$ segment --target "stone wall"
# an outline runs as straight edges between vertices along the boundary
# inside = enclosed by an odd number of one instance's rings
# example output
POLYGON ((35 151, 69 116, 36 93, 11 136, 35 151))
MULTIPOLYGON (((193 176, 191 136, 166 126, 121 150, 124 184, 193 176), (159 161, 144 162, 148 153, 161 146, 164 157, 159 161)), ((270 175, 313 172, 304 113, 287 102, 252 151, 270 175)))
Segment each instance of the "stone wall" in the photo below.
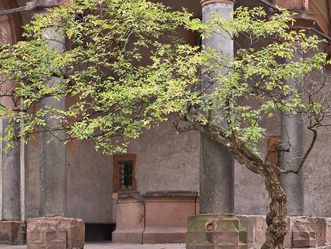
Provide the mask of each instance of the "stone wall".
POLYGON ((195 132, 190 132, 181 134, 177 134, 173 126, 171 120, 170 122, 161 124, 144 133, 138 140, 132 142, 129 147, 129 153, 137 154, 137 190, 142 193, 149 191, 170 190, 178 190, 199 191, 199 166, 200 144, 199 142, 200 134, 195 132))
POLYGON ((330 152, 331 138, 331 134, 330 130, 320 130, 320 131, 316 145, 306 163, 304 167, 304 184, 305 194, 304 211, 305 215, 315 215, 322 216, 331 217, 331 205, 330 207, 331 199, 331 156, 330 152))
POLYGON ((86 223, 114 223, 112 216, 112 157, 104 155, 99 152, 96 152, 93 143, 84 141, 84 142, 75 141, 77 142, 72 142, 67 145, 67 152, 66 197, 66 217, 83 218, 86 223))

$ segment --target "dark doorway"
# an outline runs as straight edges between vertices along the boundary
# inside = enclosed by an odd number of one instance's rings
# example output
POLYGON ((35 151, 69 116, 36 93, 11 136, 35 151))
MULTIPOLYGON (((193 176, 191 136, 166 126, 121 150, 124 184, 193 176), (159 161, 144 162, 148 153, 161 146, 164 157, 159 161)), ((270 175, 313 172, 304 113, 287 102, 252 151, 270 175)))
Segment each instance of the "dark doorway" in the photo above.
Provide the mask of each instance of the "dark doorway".
POLYGON ((112 239, 112 232, 115 230, 116 226, 115 224, 86 224, 85 227, 85 238, 86 242, 90 242, 111 241, 112 239))

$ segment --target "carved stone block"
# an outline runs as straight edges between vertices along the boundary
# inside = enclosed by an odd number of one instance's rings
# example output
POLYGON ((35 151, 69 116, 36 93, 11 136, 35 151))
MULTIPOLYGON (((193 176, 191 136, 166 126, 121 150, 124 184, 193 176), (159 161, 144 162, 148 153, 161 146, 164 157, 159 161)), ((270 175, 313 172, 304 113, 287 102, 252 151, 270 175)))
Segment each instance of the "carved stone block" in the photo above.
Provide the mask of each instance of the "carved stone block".
POLYGON ((234 216, 230 214, 226 215, 216 214, 212 214, 210 215, 201 215, 197 216, 189 217, 188 226, 187 240, 186 247, 188 249, 247 249, 247 233, 243 226, 240 223, 239 219, 234 216))

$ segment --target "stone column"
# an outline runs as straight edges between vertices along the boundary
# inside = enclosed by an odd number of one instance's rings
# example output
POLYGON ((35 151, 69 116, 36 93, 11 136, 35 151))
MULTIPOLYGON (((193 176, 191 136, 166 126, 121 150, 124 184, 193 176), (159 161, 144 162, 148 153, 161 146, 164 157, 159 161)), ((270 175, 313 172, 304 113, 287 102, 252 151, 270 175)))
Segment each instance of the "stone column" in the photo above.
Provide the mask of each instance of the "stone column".
MULTIPOLYGON (((3 151, 6 146, 6 141, 1 144, 2 148, 2 161, 1 159, 2 167, 2 220, 9 221, 21 221, 20 190, 20 146, 18 145, 12 149, 7 152, 3 151)), ((1 122, 1 126, 2 134, 4 134, 6 128, 8 127, 9 121, 7 118, 2 118, 0 122, 1 122)))
MULTIPOLYGON (((209 138, 202 134, 201 141, 201 160, 200 183, 200 214, 217 213, 232 213, 234 210, 234 174, 233 169, 234 165, 234 161, 232 156, 225 146, 216 143, 210 140, 209 138)), ((227 19, 232 18, 234 1, 230 0, 201 0, 203 21, 207 22, 211 14, 215 13, 220 17, 227 19)), ((207 39, 203 39, 203 46, 206 48, 214 48, 221 56, 225 56, 231 59, 233 57, 234 47, 233 40, 226 34, 216 34, 216 33, 207 39)))
MULTIPOLYGON (((283 152, 281 159, 281 165, 283 169, 288 170, 296 170, 299 166, 303 158, 304 152, 304 145, 305 129, 302 115, 292 115, 287 113, 283 113, 281 118, 282 122, 281 133, 282 146, 285 149, 289 148, 291 150, 288 152, 283 152)), ((294 174, 282 175, 282 184, 287 196, 288 200, 288 215, 303 215, 304 209, 304 187, 303 170, 298 175, 294 174)), ((289 82, 289 84, 293 86, 296 82, 289 82)))
MULTIPOLYGON (((40 215, 43 216, 65 216, 66 185, 66 146, 59 140, 52 135, 54 134, 60 138, 64 138, 65 134, 64 132, 53 132, 53 134, 45 133, 40 134, 40 144, 41 148, 40 155, 40 171, 41 193, 41 204, 40 215)), ((65 50, 65 38, 63 33, 60 29, 53 27, 45 29, 43 37, 49 41, 49 46, 56 49, 57 51, 62 52, 65 50)), ((57 100, 51 97, 49 97, 42 100, 42 106, 52 106, 58 109, 65 109, 65 99, 57 100)), ((38 1, 38 10, 37 14, 45 14, 46 8, 58 6, 58 1, 43 0, 45 1, 38 1)), ((50 115, 46 115, 46 123, 50 128, 59 127, 59 121, 50 117, 50 115)), ((57 78, 53 77, 48 84, 56 84, 57 78)))
MULTIPOLYGON (((303 157, 304 134, 304 130, 303 121, 301 116, 297 116, 291 117, 283 113, 282 118, 282 132, 281 130, 282 140, 285 142, 285 149, 287 145, 286 141, 288 140, 292 147, 289 152, 283 153, 282 160, 282 168, 287 170, 291 169, 293 170, 297 169, 303 157)), ((302 170, 298 175, 294 174, 290 174, 282 176, 282 184, 288 198, 288 215, 303 215, 304 207, 304 197, 303 174, 302 170)))

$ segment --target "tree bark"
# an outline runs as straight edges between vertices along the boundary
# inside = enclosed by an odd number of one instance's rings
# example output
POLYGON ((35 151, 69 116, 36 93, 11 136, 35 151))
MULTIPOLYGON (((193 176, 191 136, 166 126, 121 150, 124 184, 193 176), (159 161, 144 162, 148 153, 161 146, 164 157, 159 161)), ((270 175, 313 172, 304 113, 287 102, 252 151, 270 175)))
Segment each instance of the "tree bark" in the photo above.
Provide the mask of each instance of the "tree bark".
POLYGON ((200 122, 196 115, 187 115, 184 120, 192 123, 195 129, 200 131, 207 135, 211 139, 226 146, 231 151, 238 162, 254 173, 260 175, 264 180, 266 188, 271 199, 270 208, 269 212, 266 217, 267 228, 266 235, 266 240, 261 249, 284 249, 284 240, 288 230, 287 225, 287 197, 280 183, 280 178, 281 174, 286 173, 276 165, 265 162, 248 148, 247 147, 244 142, 234 136, 231 137, 227 136, 223 129, 215 125, 209 123, 207 124, 200 122))
POLYGON ((274 171, 269 168, 265 167, 262 176, 264 179, 267 190, 271 199, 270 208, 269 212, 266 217, 266 222, 268 226, 266 233, 266 240, 261 249, 284 249, 284 239, 287 233, 287 198, 285 193, 283 189, 280 184, 279 177, 274 171))

